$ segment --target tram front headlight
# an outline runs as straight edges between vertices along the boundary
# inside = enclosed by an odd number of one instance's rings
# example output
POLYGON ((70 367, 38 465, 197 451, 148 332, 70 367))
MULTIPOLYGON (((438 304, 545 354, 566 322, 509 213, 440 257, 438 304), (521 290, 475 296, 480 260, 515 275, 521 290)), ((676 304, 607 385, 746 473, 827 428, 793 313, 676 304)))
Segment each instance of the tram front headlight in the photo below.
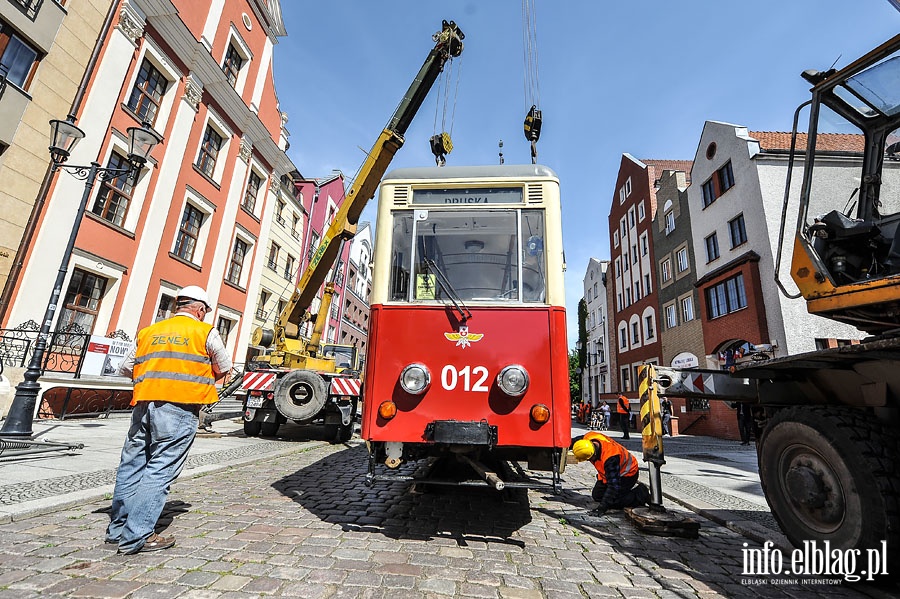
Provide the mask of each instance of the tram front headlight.
POLYGON ((431 377, 430 372, 425 365, 418 363, 414 363, 406 366, 401 373, 400 378, 400 384, 404 391, 413 395, 419 395, 427 391, 431 383, 431 377))
POLYGON ((529 385, 529 377, 525 368, 519 365, 509 365, 502 369, 498 375, 497 380, 498 387, 507 395, 513 397, 520 397, 525 393, 529 385))

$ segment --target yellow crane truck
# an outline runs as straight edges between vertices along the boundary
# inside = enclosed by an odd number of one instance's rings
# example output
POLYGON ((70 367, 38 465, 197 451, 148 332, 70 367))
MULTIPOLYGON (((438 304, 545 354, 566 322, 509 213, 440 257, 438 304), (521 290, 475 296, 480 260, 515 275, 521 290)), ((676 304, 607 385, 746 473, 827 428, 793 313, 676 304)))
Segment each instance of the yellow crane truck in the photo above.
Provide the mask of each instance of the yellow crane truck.
POLYGON ((327 346, 322 343, 322 334, 327 322, 334 290, 334 282, 326 280, 340 254, 342 244, 354 236, 362 211, 375 192, 383 174, 404 142, 404 134, 448 60, 459 56, 463 49, 464 34, 453 21, 443 21, 441 30, 432 36, 435 44, 390 120, 372 147, 288 302, 276 321, 273 329, 258 329, 253 333, 251 344, 269 349, 250 363, 242 378, 244 433, 250 436, 275 436, 281 424, 289 420, 304 424, 319 424, 326 427, 326 435, 334 434, 340 441, 351 438, 361 387, 358 371, 346 368, 345 362, 355 362, 355 354, 347 361, 344 346, 327 346), (317 314, 312 316, 310 309, 323 283, 324 289, 317 314), (309 339, 300 336, 301 327, 308 321, 314 322, 309 339))

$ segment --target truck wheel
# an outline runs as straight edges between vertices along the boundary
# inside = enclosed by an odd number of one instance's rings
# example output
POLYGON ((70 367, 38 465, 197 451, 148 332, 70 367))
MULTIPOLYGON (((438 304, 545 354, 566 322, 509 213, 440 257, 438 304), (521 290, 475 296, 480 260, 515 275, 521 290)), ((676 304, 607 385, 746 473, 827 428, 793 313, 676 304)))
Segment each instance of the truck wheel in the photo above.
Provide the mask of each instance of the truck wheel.
POLYGON ((277 422, 265 422, 261 423, 261 430, 260 435, 266 437, 272 437, 276 436, 280 426, 280 423, 276 421, 277 422))
POLYGON ((324 379, 316 373, 308 370, 294 370, 277 380, 274 393, 274 401, 280 413, 288 419, 299 421, 307 421, 316 416, 324 407, 327 397, 327 386, 324 379))
POLYGON ((255 437, 260 435, 261 427, 263 422, 257 421, 251 421, 243 420, 243 428, 245 436, 250 437, 255 437))
POLYGON ((354 429, 352 420, 348 426, 340 425, 338 433, 338 440, 341 442, 347 442, 352 438, 354 429))
POLYGON ((790 407, 777 412, 769 421, 759 443, 759 472, 763 489, 774 516, 791 542, 799 547, 804 540, 830 541, 831 545, 845 549, 880 549, 882 540, 887 541, 889 559, 888 572, 894 572, 899 566, 897 549, 900 545, 900 479, 897 474, 897 444, 871 415, 861 410, 841 407, 790 407))

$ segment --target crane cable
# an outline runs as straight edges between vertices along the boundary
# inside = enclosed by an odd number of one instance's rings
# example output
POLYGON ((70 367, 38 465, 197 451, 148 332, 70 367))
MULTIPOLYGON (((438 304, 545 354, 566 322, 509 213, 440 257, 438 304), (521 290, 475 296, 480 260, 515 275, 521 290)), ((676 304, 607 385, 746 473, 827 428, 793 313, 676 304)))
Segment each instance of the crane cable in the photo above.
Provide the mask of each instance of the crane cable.
POLYGON ((535 17, 534 0, 522 0, 524 71, 524 95, 527 114, 524 123, 524 132, 526 139, 531 142, 531 152, 532 164, 536 164, 537 152, 536 144, 540 137, 542 121, 542 116, 540 108, 540 91, 538 61, 536 21, 535 17))
POLYGON ((445 63, 445 67, 441 72, 434 119, 433 134, 429 140, 432 153, 438 166, 444 166, 446 162, 446 155, 453 150, 452 134, 456 108, 461 70, 461 64, 456 70, 456 81, 451 110, 449 133, 447 129, 447 111, 450 104, 450 96, 451 80, 453 76, 454 66, 456 59, 452 57, 445 63), (441 113, 440 134, 438 127, 438 113, 441 113))

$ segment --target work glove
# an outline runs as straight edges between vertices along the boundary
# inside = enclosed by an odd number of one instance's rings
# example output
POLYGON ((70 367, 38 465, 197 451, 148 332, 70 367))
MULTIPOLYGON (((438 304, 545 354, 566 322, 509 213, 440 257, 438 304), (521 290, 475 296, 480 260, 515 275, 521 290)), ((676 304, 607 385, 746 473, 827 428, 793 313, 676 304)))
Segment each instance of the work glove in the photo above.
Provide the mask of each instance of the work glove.
POLYGON ((609 507, 601 503, 599 506, 589 512, 592 516, 601 516, 605 514, 609 507))

